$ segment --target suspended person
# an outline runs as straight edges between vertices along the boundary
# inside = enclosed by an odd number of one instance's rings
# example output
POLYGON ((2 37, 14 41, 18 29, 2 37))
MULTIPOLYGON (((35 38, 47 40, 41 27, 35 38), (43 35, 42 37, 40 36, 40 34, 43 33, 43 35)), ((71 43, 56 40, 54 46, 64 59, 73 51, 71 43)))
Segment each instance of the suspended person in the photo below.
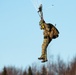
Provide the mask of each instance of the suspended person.
POLYGON ((47 48, 49 44, 52 40, 52 39, 56 39, 59 35, 59 31, 57 29, 54 25, 50 23, 46 23, 43 18, 42 5, 40 5, 38 13, 39 11, 41 19, 39 23, 41 31, 42 30, 43 30, 44 40, 43 39, 42 49, 42 53, 40 57, 38 59, 43 61, 41 62, 45 62, 48 61, 47 58, 47 48))

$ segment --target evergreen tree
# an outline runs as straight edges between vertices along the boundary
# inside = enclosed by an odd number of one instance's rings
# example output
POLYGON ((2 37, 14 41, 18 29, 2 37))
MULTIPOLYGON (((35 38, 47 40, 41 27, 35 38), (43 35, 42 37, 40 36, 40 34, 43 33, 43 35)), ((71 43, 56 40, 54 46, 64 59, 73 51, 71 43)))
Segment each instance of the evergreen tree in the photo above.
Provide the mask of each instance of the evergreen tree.
POLYGON ((33 75, 31 67, 29 67, 28 70, 28 75, 33 75))
POLYGON ((7 75, 7 71, 5 66, 3 69, 2 75, 7 75))

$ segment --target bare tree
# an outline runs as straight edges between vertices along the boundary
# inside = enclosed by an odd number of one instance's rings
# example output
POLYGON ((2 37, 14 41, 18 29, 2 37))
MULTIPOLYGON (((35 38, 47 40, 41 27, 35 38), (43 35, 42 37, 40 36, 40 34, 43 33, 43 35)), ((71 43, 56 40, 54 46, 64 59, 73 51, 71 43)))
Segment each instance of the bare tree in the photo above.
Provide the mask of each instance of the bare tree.
POLYGON ((46 69, 45 65, 43 65, 41 73, 41 75, 47 75, 47 67, 46 69))
POLYGON ((76 58, 75 56, 71 63, 71 67, 70 72, 71 75, 76 75, 76 58))
POLYGON ((23 75, 27 75, 26 69, 23 73, 23 75))

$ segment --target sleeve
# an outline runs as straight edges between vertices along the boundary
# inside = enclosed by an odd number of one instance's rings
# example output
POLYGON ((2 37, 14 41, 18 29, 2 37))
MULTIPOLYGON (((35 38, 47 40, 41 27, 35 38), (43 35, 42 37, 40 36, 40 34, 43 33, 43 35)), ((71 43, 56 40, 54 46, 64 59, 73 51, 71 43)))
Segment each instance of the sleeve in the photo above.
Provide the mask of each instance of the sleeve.
POLYGON ((50 31, 50 27, 46 24, 45 23, 45 27, 47 31, 50 31))

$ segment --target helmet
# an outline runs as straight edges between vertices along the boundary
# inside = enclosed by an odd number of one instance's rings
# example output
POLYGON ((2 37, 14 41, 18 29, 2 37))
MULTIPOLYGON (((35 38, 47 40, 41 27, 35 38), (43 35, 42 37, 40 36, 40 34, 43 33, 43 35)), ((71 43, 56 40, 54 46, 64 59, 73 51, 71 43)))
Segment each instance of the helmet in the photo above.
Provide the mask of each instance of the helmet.
POLYGON ((44 20, 40 20, 39 24, 41 27, 41 29, 44 29, 45 27, 44 23, 46 22, 44 20))

